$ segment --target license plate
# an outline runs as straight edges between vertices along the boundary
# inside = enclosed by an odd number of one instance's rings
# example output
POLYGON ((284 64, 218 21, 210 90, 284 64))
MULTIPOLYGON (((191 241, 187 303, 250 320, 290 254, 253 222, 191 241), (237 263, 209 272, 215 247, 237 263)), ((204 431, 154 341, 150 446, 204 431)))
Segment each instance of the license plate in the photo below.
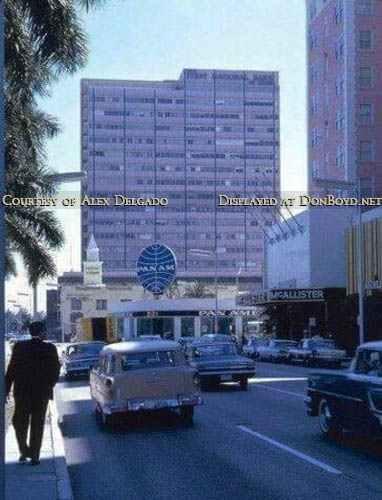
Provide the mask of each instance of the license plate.
POLYGON ((232 381, 232 375, 221 375, 220 377, 221 381, 232 381))

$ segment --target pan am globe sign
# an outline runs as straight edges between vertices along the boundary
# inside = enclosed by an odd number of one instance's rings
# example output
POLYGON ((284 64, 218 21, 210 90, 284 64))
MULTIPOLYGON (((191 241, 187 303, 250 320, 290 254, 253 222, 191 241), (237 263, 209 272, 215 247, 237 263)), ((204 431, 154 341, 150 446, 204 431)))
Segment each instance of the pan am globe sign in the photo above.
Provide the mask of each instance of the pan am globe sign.
POLYGON ((155 294, 162 294, 166 288, 172 284, 175 278, 176 272, 176 259, 174 254, 170 248, 162 244, 153 244, 143 249, 139 256, 137 263, 137 274, 140 284, 147 290, 155 294))

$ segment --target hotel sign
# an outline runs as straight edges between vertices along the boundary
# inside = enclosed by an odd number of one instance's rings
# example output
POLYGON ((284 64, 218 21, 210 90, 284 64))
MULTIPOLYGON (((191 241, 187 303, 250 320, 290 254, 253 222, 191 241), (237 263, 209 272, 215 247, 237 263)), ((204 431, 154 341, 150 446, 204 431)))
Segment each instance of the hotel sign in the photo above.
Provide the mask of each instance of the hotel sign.
POLYGON ((326 298, 326 293, 324 289, 315 288, 293 289, 290 288, 286 289, 278 289, 264 290, 262 291, 249 293, 237 296, 236 301, 236 305, 247 306, 252 306, 270 303, 281 303, 304 302, 313 302, 324 301, 326 298))

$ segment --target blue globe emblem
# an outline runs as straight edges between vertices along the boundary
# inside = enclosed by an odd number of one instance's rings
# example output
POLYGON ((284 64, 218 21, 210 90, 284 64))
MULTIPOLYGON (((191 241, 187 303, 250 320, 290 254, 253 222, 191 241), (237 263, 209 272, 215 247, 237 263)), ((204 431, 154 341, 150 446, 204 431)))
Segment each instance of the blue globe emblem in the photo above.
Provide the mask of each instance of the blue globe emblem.
POLYGON ((137 274, 140 284, 147 290, 155 294, 162 294, 164 290, 172 284, 176 275, 176 258, 172 250, 163 244, 153 244, 143 249, 138 258, 137 265, 137 274))

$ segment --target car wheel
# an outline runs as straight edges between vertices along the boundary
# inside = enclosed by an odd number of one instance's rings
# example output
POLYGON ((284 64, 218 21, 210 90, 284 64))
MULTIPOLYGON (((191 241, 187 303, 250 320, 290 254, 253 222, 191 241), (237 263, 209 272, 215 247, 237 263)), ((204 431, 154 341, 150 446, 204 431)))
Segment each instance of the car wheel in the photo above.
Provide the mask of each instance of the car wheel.
POLYGON ((239 381, 240 389, 243 390, 247 390, 248 386, 248 380, 247 378, 243 378, 239 381))
POLYGON ((181 406, 180 409, 180 416, 181 422, 185 425, 190 425, 193 423, 194 411, 194 407, 192 406, 186 405, 188 406, 181 406))
POLYGON ((324 398, 322 398, 319 403, 318 410, 319 424, 321 432, 326 436, 332 439, 339 439, 342 435, 342 430, 341 426, 337 425, 333 422, 333 418, 328 401, 324 398))
POLYGON ((66 381, 72 381, 73 379, 73 375, 68 373, 66 373, 65 376, 66 381))

